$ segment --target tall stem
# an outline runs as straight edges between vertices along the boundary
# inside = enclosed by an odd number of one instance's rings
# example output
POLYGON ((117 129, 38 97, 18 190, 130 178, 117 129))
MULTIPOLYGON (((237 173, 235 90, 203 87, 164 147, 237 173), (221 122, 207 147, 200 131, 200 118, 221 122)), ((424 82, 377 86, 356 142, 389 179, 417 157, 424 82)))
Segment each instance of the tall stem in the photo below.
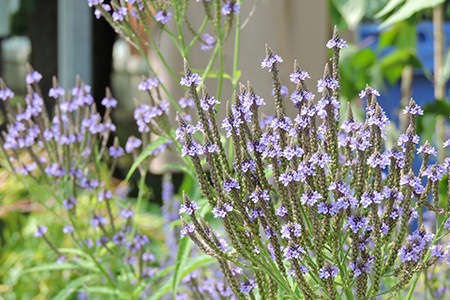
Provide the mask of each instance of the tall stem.
MULTIPOLYGON (((433 26, 434 48, 434 91, 435 97, 438 101, 442 101, 445 97, 445 83, 442 76, 443 72, 443 53, 444 41, 443 28, 444 16, 443 5, 439 5, 433 9, 433 26)), ((445 140, 445 122, 443 116, 438 116, 436 120, 436 141, 437 147, 442 151, 438 151, 438 161, 443 162, 445 158, 445 154, 443 150, 442 152, 443 143, 445 140)))

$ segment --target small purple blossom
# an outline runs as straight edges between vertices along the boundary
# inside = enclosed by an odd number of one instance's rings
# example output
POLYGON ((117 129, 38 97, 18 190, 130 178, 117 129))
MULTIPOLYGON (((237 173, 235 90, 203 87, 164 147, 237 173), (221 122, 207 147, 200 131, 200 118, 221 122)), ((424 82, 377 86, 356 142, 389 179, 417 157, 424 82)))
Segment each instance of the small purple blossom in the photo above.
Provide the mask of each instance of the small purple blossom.
POLYGON ((337 49, 342 49, 347 47, 347 45, 346 41, 341 38, 332 38, 327 42, 326 47, 330 49, 334 48, 337 49))
POLYGON ((107 223, 106 219, 100 215, 96 214, 95 213, 93 217, 90 222, 90 223, 93 228, 97 228, 97 227, 106 225, 107 223))
POLYGON ((403 109, 403 114, 418 115, 423 115, 423 111, 421 107, 414 102, 412 105, 409 105, 404 108, 406 109, 403 109))
POLYGON ((239 4, 233 1, 227 1, 224 5, 221 10, 221 14, 227 16, 231 15, 232 13, 235 14, 239 13, 240 9, 240 8, 239 4))
POLYGON ((200 205, 199 205, 194 201, 187 200, 185 203, 180 206, 179 213, 185 213, 188 215, 192 215, 192 213, 201 208, 200 205))
POLYGON ((327 279, 336 278, 339 272, 339 270, 337 266, 330 266, 326 267, 322 267, 319 272, 319 277, 322 278, 327 279))
POLYGON ((109 153, 110 157, 114 158, 118 158, 124 155, 125 153, 123 148, 119 146, 111 146, 109 149, 109 153))
POLYGON ((114 22, 123 21, 127 14, 128 13, 127 8, 123 7, 119 7, 116 11, 113 11, 112 16, 114 22))
POLYGON ((216 43, 216 39, 214 37, 207 33, 206 33, 202 35, 201 40, 202 42, 201 47, 200 49, 204 51, 213 49, 216 43))
POLYGON ((160 24, 165 24, 169 22, 172 18, 172 14, 170 12, 166 11, 159 10, 155 15, 155 19, 156 21, 162 23, 160 24))
POLYGON ((355 233, 357 233, 360 229, 363 231, 367 229, 369 222, 368 218, 363 217, 359 216, 349 216, 347 220, 347 224, 351 231, 355 233))
POLYGON ((118 102, 115 98, 111 98, 105 97, 104 99, 103 97, 101 104, 107 108, 116 108, 118 103, 118 102))
POLYGON ((180 232, 180 237, 182 238, 186 236, 188 236, 195 232, 196 229, 194 225, 192 224, 186 224, 180 232))
POLYGON ((141 140, 133 136, 130 136, 127 141, 127 142, 125 146, 125 151, 128 153, 134 152, 133 151, 141 146, 142 142, 141 140))
POLYGON ((71 225, 65 225, 62 230, 64 234, 72 234, 74 230, 74 227, 71 225))
POLYGON ((226 192, 228 193, 232 191, 233 190, 238 190, 240 189, 240 185, 238 181, 236 179, 232 178, 225 180, 224 184, 223 182, 223 187, 226 192))
POLYGON ((303 194, 300 199, 301 204, 307 204, 311 206, 315 205, 321 198, 322 200, 322 196, 319 192, 315 191, 308 191, 310 192, 303 193, 303 194))
POLYGON ((233 211, 233 205, 230 203, 224 203, 223 205, 219 205, 213 208, 212 211, 214 218, 221 218, 221 219, 225 218, 226 214, 229 212, 233 211))
POLYGON ((69 197, 71 198, 65 199, 62 203, 63 205, 66 210, 71 210, 76 207, 77 201, 74 197, 69 197))
POLYGON ((45 235, 48 229, 45 225, 41 226, 38 226, 37 229, 34 234, 35 237, 41 237, 45 235))
POLYGON ((138 86, 138 89, 142 91, 149 91, 153 89, 153 88, 157 88, 159 85, 159 79, 156 77, 149 77, 149 78, 140 82, 138 86))
POLYGON ((240 290, 245 296, 248 296, 252 290, 256 288, 257 286, 255 280, 250 279, 245 282, 241 283, 240 290))
POLYGON ((39 83, 42 78, 42 76, 39 72, 35 71, 32 71, 26 75, 26 84, 29 85, 37 83, 39 83))
MULTIPOLYGON (((54 87, 50 88, 48 96, 51 97, 55 99, 59 99, 57 98, 64 96, 65 92, 63 88, 58 86, 56 87, 54 87)), ((1 100, 1 96, 0 94, 0 98, 1 100)))
POLYGON ((289 245, 283 249, 283 256, 284 256, 286 260, 293 259, 297 259, 304 255, 306 253, 304 249, 304 248, 297 244, 291 244, 289 245))
POLYGON ((319 79, 317 84, 318 92, 322 92, 325 88, 332 90, 339 88, 339 82, 335 79, 331 77, 327 77, 323 79, 319 79))
POLYGON ((261 64, 261 68, 268 68, 269 70, 270 73, 275 65, 280 63, 284 61, 282 59, 280 56, 272 54, 265 57, 261 64))
POLYGON ((282 238, 291 239, 294 237, 299 237, 301 233, 301 229, 302 229, 301 225, 297 223, 288 222, 288 223, 282 226, 281 232, 281 236, 282 238))
POLYGON ((299 70, 290 74, 290 81, 296 84, 300 83, 300 81, 304 81, 308 78, 310 78, 310 75, 305 71, 299 70))
POLYGON ((187 74, 181 78, 180 84, 189 87, 193 86, 197 86, 201 83, 202 79, 197 73, 189 73, 187 74))

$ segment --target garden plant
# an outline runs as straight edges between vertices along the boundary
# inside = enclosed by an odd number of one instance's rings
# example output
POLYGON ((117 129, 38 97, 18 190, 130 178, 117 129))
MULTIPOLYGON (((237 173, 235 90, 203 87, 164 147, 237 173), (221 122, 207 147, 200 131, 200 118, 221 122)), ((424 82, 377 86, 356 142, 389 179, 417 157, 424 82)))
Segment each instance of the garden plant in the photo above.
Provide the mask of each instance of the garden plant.
POLYGON ((74 89, 65 92, 54 78, 54 87, 44 94, 39 88, 40 74, 31 68, 26 78, 28 93, 21 102, 0 79, 0 99, 6 107, 7 130, 3 133, 1 147, 1 166, 22 183, 52 218, 39 219, 34 235, 45 243, 52 252, 53 261, 40 262, 23 273, 63 272, 65 283, 52 297, 56 299, 225 299, 412 299, 431 294, 434 300, 442 297, 449 271, 448 236, 450 229, 450 178, 450 157, 438 162, 438 152, 450 145, 450 140, 435 146, 416 135, 417 119, 424 112, 412 98, 402 110, 407 118, 407 127, 392 143, 386 140, 388 119, 377 101, 378 91, 369 86, 361 87, 360 97, 364 102, 362 119, 340 95, 339 55, 347 45, 336 28, 327 44, 331 57, 324 69, 323 76, 316 84, 309 82, 309 74, 300 68, 301 58, 294 62, 288 88, 280 81, 279 72, 285 62, 268 47, 261 49, 261 69, 272 81, 273 99, 262 99, 249 83, 239 83, 239 59, 241 20, 240 1, 205 0, 201 1, 117 1, 87 0, 98 18, 104 17, 120 35, 140 52, 148 67, 148 76, 136 87, 148 96, 148 104, 138 103, 134 115, 140 137, 131 136, 121 147, 118 138, 111 139, 117 129, 110 117, 118 103, 108 89, 101 104, 107 108, 104 117, 98 113, 88 85, 78 78, 74 89), (177 153, 180 160, 164 165, 168 170, 163 183, 162 207, 152 214, 146 201, 150 192, 145 181, 151 159, 169 151, 177 153), (138 173, 136 200, 127 198, 126 189, 116 183, 112 175, 117 163, 126 158, 133 160, 125 182, 138 173), (185 89, 185 97, 176 100, 163 81, 145 50, 151 49, 169 76, 185 89), (184 70, 174 69, 160 49, 155 29, 170 40, 184 62, 184 70), (191 65, 190 54, 199 47, 210 56, 204 70, 191 65), (223 42, 234 38, 231 74, 226 73, 223 42), (169 171, 174 169, 184 172, 184 180, 179 192, 174 190, 169 171), (198 28, 187 18, 189 9, 204 9, 204 18, 198 28), (223 89, 225 80, 231 80, 233 99, 225 99, 223 89), (270 100, 276 109, 268 117, 258 111, 270 100), (147 221, 155 216, 164 230, 157 231, 147 221), (217 81, 213 94, 206 88, 205 79, 217 81), (46 111, 44 95, 53 101, 54 111, 46 111), (225 106, 226 116, 221 120, 216 113, 225 106), (287 111, 287 101, 292 101, 295 111, 287 111), (413 163, 418 157, 422 163, 417 168, 413 163), (138 26, 147 34, 137 34, 138 26))

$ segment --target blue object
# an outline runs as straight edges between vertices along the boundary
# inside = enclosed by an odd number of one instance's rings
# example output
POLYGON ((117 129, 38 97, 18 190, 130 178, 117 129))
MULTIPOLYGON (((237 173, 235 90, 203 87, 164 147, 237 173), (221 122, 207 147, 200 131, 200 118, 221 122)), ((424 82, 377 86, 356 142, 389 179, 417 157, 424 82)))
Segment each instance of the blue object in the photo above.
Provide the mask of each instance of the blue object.
MULTIPOLYGON (((417 52, 418 58, 425 69, 432 74, 434 70, 433 53, 433 25, 431 21, 422 21, 417 26, 417 52)), ((423 107, 426 103, 434 102, 434 89, 433 82, 426 78, 423 69, 415 69, 413 81, 412 96, 417 103, 423 107)), ((381 96, 377 99, 390 119, 396 122, 398 121, 398 106, 401 96, 400 81, 393 85, 386 83, 387 90, 380 91, 381 96)), ((377 49, 380 32, 377 24, 360 24, 358 34, 360 41, 368 41, 367 47, 373 50, 377 49)), ((445 48, 450 47, 450 23, 445 23, 443 29, 446 43, 445 48)), ((380 55, 381 57, 391 52, 393 48, 386 48, 380 55)))

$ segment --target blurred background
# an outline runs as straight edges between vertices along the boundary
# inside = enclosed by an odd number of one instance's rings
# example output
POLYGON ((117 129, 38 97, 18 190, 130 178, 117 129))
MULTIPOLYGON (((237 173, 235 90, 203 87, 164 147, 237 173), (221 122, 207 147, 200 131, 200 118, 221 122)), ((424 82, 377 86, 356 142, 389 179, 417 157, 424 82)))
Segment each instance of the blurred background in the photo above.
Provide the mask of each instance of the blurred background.
MULTIPOLYGON (((242 83, 250 81, 258 94, 267 100, 271 98, 271 77, 260 66, 265 54, 265 43, 269 44, 273 51, 285 60, 281 68, 281 81, 288 86, 294 60, 298 60, 300 67, 310 73, 309 89, 315 91, 316 81, 321 77, 324 65, 331 56, 325 45, 331 36, 335 24, 350 46, 341 52, 341 99, 350 101, 358 114, 358 93, 368 84, 381 92, 380 103, 393 122, 393 133, 404 125, 399 113, 412 96, 424 108, 426 116, 419 120, 419 130, 424 140, 431 140, 436 131, 444 130, 438 119, 450 116, 448 79, 450 75, 450 1, 438 0, 329 0, 325 1, 307 0, 246 0, 242 7, 243 24, 239 62, 242 83)), ((145 93, 139 93, 137 87, 143 76, 149 76, 146 65, 138 53, 114 32, 104 19, 96 19, 86 0, 0 0, 0 76, 18 97, 26 94, 25 76, 28 62, 44 76, 40 84, 45 98, 52 84, 52 76, 56 75, 64 89, 74 87, 77 74, 86 83, 92 86, 93 96, 98 104, 103 99, 106 87, 111 87, 115 98, 119 101, 119 108, 115 110, 113 117, 120 142, 124 144, 128 136, 137 132, 133 114, 135 100, 145 102, 145 93)), ((21 277, 20 272, 35 261, 49 256, 47 247, 31 237, 39 219, 29 217, 32 212, 45 217, 38 206, 34 206, 29 190, 16 182, 5 173, 0 171, 0 300, 3 292, 11 292, 11 286, 23 285, 25 291, 34 284, 33 277, 21 277), (16 255, 15 248, 24 250, 16 255)), ((169 63, 177 71, 182 72, 182 58, 169 41, 162 35, 160 45, 169 63)), ((152 190, 150 201, 161 201, 161 179, 156 165, 147 181, 152 190)), ((177 97, 183 97, 184 91, 177 82, 162 73, 163 80, 177 97)), ((51 283, 58 280, 62 286, 64 282, 48 273, 43 273, 42 282, 49 280, 39 288, 44 296, 47 288, 57 290, 51 283)), ((193 52, 192 63, 198 69, 210 55, 202 52, 199 45, 193 52)), ((230 99, 232 92, 230 83, 225 89, 223 103, 230 99)), ((127 166, 123 165, 116 174, 118 178, 124 178, 127 166)), ((195 24, 196 12, 193 2, 190 16, 195 24)), ((233 39, 229 38, 226 47, 232 49, 233 39)), ((231 65, 231 53, 224 63, 231 65)), ((269 104, 264 112, 269 114, 272 110, 269 104)), ((98 109, 102 114, 104 108, 99 104, 98 109)), ((153 60, 151 48, 148 56, 153 60)), ((47 99, 49 108, 53 104, 47 99)))

